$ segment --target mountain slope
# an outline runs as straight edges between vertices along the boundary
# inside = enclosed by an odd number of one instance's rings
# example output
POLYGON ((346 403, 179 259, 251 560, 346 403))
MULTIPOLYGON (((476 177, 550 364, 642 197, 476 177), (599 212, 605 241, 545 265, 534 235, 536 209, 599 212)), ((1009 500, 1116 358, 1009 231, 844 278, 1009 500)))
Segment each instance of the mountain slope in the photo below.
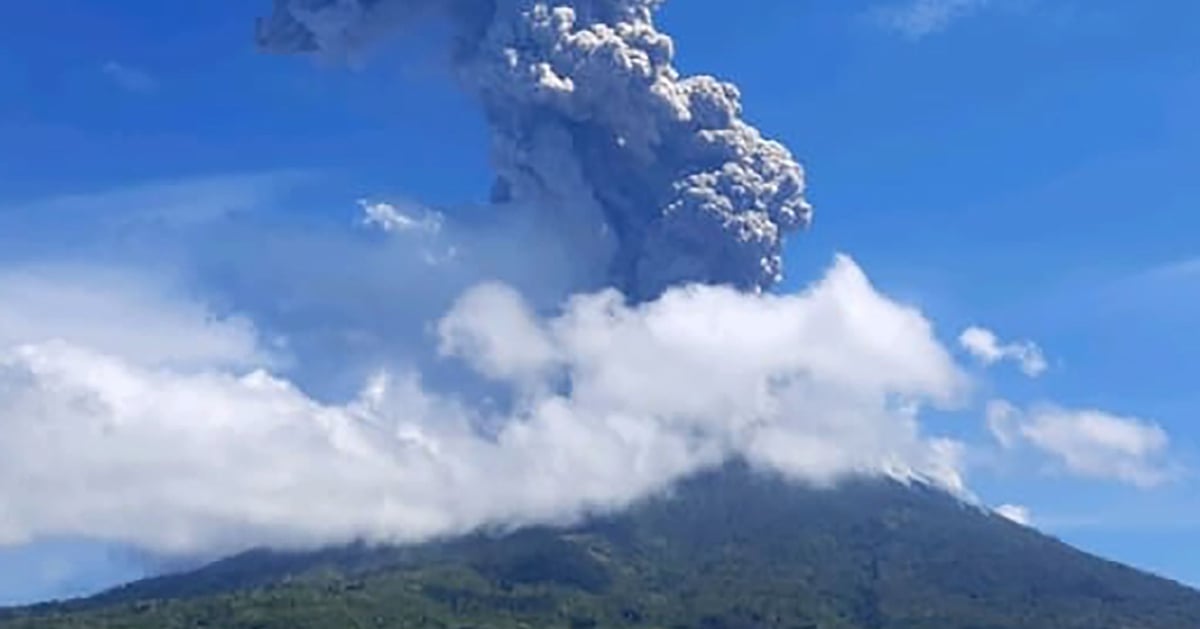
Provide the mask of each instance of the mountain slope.
POLYGON ((359 546, 308 554, 248 553, 193 573, 138 583, 85 601, 20 611, 0 628, 67 627, 563 627, 659 627, 829 629, 1058 629, 1200 629, 1200 593, 1086 554, 931 489, 881 481, 860 481, 827 491, 800 488, 735 467, 685 482, 673 495, 568 531, 532 529, 497 538, 477 537, 408 549, 371 549, 359 546))

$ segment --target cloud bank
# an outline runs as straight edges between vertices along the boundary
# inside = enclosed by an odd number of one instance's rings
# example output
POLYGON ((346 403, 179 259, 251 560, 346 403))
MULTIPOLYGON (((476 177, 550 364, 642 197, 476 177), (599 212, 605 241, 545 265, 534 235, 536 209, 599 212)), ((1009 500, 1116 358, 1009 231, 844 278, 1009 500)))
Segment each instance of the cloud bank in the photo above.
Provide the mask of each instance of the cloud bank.
MULTIPOLYGON (((950 405, 960 398, 966 381, 921 314, 879 295, 852 260, 839 258, 822 281, 798 295, 749 295, 726 288, 695 286, 670 290, 656 301, 630 306, 614 291, 573 296, 554 316, 536 315, 519 294, 503 284, 483 284, 467 292, 437 324, 438 347, 447 360, 458 360, 512 392, 512 403, 494 409, 428 391, 414 373, 378 374, 355 399, 341 405, 318 402, 287 381, 258 368, 240 374, 210 366, 175 367, 167 357, 104 351, 63 340, 9 347, 0 359, 0 497, 0 543, 19 543, 43 536, 92 538, 129 544, 168 554, 212 553, 261 545, 305 547, 357 539, 392 542, 419 540, 489 526, 568 521, 588 512, 618 508, 691 472, 737 456, 802 481, 824 485, 848 474, 887 474, 961 488, 956 444, 922 436, 916 414, 925 404, 950 405)), ((179 324, 168 315, 159 326, 179 324)))

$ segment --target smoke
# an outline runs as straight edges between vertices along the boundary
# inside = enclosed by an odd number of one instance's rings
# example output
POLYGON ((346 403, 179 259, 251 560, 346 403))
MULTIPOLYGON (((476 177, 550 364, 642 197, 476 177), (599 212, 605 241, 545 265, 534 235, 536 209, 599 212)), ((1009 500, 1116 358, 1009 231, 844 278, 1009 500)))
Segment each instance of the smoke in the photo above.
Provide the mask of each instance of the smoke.
MULTIPOLYGON (((673 44, 654 28, 648 0, 528 1, 281 0, 258 34, 267 49, 344 57, 427 19, 453 24, 452 60, 460 81, 477 96, 490 123, 497 178, 491 216, 458 218, 400 202, 365 201, 348 234, 313 221, 242 216, 244 190, 220 186, 219 203, 195 203, 188 186, 165 196, 190 201, 162 215, 147 207, 120 234, 169 236, 105 241, 104 230, 79 231, 105 258, 131 241, 156 243, 123 264, 140 269, 169 249, 180 267, 167 274, 196 290, 83 290, 89 281, 54 276, 38 301, 0 290, 0 314, 23 325, 0 341, 0 545, 66 537, 119 543, 161 554, 208 556, 262 545, 308 547, 352 541, 409 542, 486 527, 569 521, 595 512, 618 509, 699 470, 736 458, 821 486, 853 474, 921 478, 963 493, 961 444, 924 434, 920 410, 955 405, 969 384, 922 314, 879 293, 850 258, 838 257, 822 281, 793 295, 766 292, 780 276, 783 237, 810 221, 802 169, 787 151, 742 120, 737 88, 708 77, 681 77, 672 65, 673 44), (130 342, 130 320, 155 341, 130 342), (358 392, 327 385, 348 372, 358 392), (62 317, 48 321, 43 314, 62 303, 62 317), (359 378, 368 363, 376 377, 359 378)), ((92 254, 72 237, 70 250, 85 263, 92 254)))
MULTIPOLYGON (((709 77, 680 77, 671 39, 654 28, 654 0, 277 0, 274 13, 259 24, 259 41, 268 50, 345 58, 430 19, 452 25, 451 61, 460 82, 477 98, 491 127, 496 180, 490 214, 457 216, 399 201, 366 200, 356 216, 305 218, 278 198, 294 176, 218 178, 57 200, 0 214, 0 546, 67 538, 117 544, 165 556, 208 556, 260 546, 305 548, 352 541, 411 542, 488 527, 564 522, 626 506, 695 472, 736 458, 817 486, 854 474, 925 480, 964 495, 965 444, 927 434, 922 411, 957 407, 972 384, 921 313, 880 294, 853 260, 839 256, 821 281, 792 295, 767 291, 781 276, 783 238, 810 223, 803 171, 788 151, 743 121, 737 88, 709 77), (285 212, 256 214, 271 199, 285 212)), ((1024 447, 1048 454, 1074 475, 1149 485, 1164 481, 1168 438, 1155 424, 1129 418, 1057 409, 1024 412, 999 407, 992 426, 1005 449, 1024 447)), ((960 341, 983 361, 1036 356, 981 333, 960 341)))
POLYGON ((709 76, 682 77, 673 65, 674 45, 668 36, 656 30, 652 17, 656 0, 338 0, 277 0, 272 16, 259 22, 258 41, 267 50, 341 57, 363 49, 383 37, 429 19, 447 19, 455 29, 453 64, 461 83, 477 97, 490 124, 496 179, 493 201, 538 207, 577 247, 584 264, 605 264, 610 282, 634 300, 654 298, 671 285, 688 282, 727 284, 747 291, 768 288, 781 277, 783 237, 809 223, 812 211, 804 197, 804 171, 787 149, 743 120, 738 88, 709 76))

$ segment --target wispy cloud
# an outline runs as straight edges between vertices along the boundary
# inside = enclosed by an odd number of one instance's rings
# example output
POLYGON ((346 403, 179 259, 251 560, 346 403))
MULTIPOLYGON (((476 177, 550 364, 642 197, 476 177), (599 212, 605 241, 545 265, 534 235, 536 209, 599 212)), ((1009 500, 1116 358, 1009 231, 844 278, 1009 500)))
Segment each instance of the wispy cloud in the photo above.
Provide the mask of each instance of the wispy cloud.
POLYGON ((1011 521, 1024 526, 1032 526, 1032 521, 1031 512, 1029 508, 1021 505, 1009 504, 1005 504, 996 508, 995 512, 999 515, 1011 521))
POLYGON ((1200 279, 1200 256, 1190 258, 1181 260, 1158 267, 1145 274, 1145 277, 1162 280, 1189 280, 1200 279))
POLYGON ((93 265, 30 266, 14 268, 0 267, 0 348, 50 342, 70 342, 105 352, 118 352, 143 364, 180 367, 195 365, 233 367, 256 366, 275 362, 262 350, 255 326, 243 317, 223 317, 166 286, 166 281, 147 272, 118 268, 101 268, 93 265))
POLYGON ((127 91, 140 94, 146 94, 158 91, 159 83, 157 79, 146 71, 142 69, 114 61, 108 61, 101 66, 101 72, 110 79, 118 86, 127 91))
POLYGON ((208 222, 234 214, 263 208, 317 175, 299 170, 280 170, 263 172, 184 177, 79 193, 62 194, 52 197, 0 205, 0 214, 5 218, 19 220, 26 226, 35 218, 45 217, 58 223, 96 220, 108 223, 150 222, 177 225, 191 225, 208 222))
POLYGON ((1023 373, 1030 377, 1036 377, 1044 373, 1048 366, 1041 348, 1036 344, 1030 341, 1003 343, 993 331, 975 325, 963 331, 958 339, 961 347, 983 364, 989 366, 1002 361, 1014 361, 1023 373))
POLYGON ((1130 328, 1139 329, 1142 342, 1160 342, 1169 339, 1170 348, 1176 350, 1200 347, 1196 342, 1200 337, 1188 335, 1171 334, 1172 330, 1182 330, 1200 315, 1200 255, 1184 256, 1121 275, 1078 295, 1065 296, 1063 306, 1069 301, 1076 302, 1074 309, 1065 311, 1072 313, 1079 311, 1079 300, 1087 300, 1085 309, 1069 323, 1077 327, 1081 321, 1090 321, 1108 326, 1118 326, 1127 338, 1130 328))
POLYGON ((944 30, 954 22, 991 4, 992 0, 907 0, 902 3, 876 7, 871 13, 877 23, 910 39, 917 40, 944 30))
POLYGON ((413 232, 438 233, 442 228, 444 218, 440 213, 415 206, 401 207, 391 203, 360 200, 359 204, 363 212, 362 225, 369 227, 374 227, 387 232, 413 232))
POLYGON ((1092 512, 1076 512, 1039 514, 1037 520, 1040 528, 1056 531, 1100 531, 1129 533, 1135 532, 1161 534, 1166 533, 1193 533, 1200 529, 1200 514, 1181 501, 1178 506, 1133 509, 1125 508, 1092 512))
POLYGON ((1169 458, 1170 437, 1160 425, 1140 418, 1122 416, 1095 409, 1068 409, 1047 404, 1024 411, 1004 401, 994 401, 988 405, 987 418, 990 430, 1000 444, 1009 449, 1022 445, 1028 445, 1057 461, 1066 472, 1084 478, 1113 481, 1144 488, 1157 487, 1175 478, 1177 471, 1169 458))

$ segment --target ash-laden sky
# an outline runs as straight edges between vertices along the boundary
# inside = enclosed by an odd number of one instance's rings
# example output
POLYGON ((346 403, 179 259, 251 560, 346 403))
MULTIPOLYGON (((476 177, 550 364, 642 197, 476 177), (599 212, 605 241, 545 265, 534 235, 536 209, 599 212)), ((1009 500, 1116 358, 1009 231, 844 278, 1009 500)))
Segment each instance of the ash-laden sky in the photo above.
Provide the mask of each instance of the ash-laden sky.
MULTIPOLYGON (((71 284, 72 269, 30 268, 13 275, 9 331, 15 338, 3 361, 5 424, 2 466, 6 504, 0 539, 17 544, 42 536, 93 537, 181 556, 232 552, 254 546, 312 547, 355 540, 409 542, 491 526, 570 521, 585 514, 620 508, 689 474, 737 458, 822 486, 854 473, 926 480, 963 494, 961 443, 924 434, 917 418, 922 407, 958 405, 968 390, 968 379, 919 313, 879 294, 852 259, 839 255, 823 280, 794 296, 765 293, 780 277, 783 236, 809 221, 801 167, 788 151, 742 120, 737 87, 706 76, 684 78, 672 67, 673 42, 652 24, 654 3, 355 3, 279 2, 257 32, 262 47, 342 59, 422 20, 450 20, 453 76, 476 98, 489 124, 497 183, 488 211, 500 216, 493 241, 427 208, 363 200, 358 229, 376 232, 410 256, 351 262, 381 270, 383 286, 425 317, 402 367, 377 370, 346 400, 318 399, 272 369, 338 359, 346 347, 315 352, 263 337, 252 312, 219 314, 203 302, 158 296, 152 280, 99 275, 71 284), (513 284, 543 287, 552 267, 569 268, 551 299, 529 300, 513 284), (438 286, 443 276, 463 289, 430 297, 403 279, 425 277, 424 286, 438 286), (422 363, 457 363, 431 387, 422 363), (50 315, 57 312, 93 312, 112 327, 50 315), (502 258, 535 259, 497 279, 502 258), (47 452, 58 452, 69 466, 40 465, 47 452), (542 249, 569 253, 541 261, 542 249)), ((277 254, 290 262, 320 248, 356 248, 350 243, 308 243, 277 254)), ((367 292, 333 302, 343 312, 365 307, 378 297, 367 292)), ((219 220, 211 241, 255 240, 219 220)), ((320 280, 292 267, 309 292, 326 290, 320 280)), ((266 250, 256 245, 238 263, 249 265, 266 250)), ((287 282, 272 274, 257 279, 268 286, 287 282)))
MULTIPOLYGON (((0 204, 0 517, 0 551, 33 557, 50 547, 54 574, 76 574, 63 548, 115 549, 167 561, 206 559, 255 547, 313 548, 359 540, 403 544, 485 528, 566 522, 627 506, 696 472, 736 459, 803 484, 828 487, 849 476, 867 475, 930 483, 1028 526, 1052 521, 993 480, 1021 467, 1055 479, 1148 492, 1179 485, 1188 476, 1171 431, 1153 419, 1028 393, 1065 369, 1054 353, 1010 327, 998 334, 985 311, 939 327, 916 300, 883 292, 852 253, 832 253, 800 286, 781 290, 785 244, 800 252, 821 228, 807 199, 805 171, 794 153, 754 124, 734 83, 677 69, 676 42, 656 25, 661 3, 647 0, 280 0, 262 9, 255 33, 261 76, 341 76, 389 63, 388 46, 420 38, 429 62, 483 123, 477 147, 459 147, 451 125, 405 118, 406 101, 447 97, 408 84, 402 72, 369 76, 400 85, 362 99, 414 138, 424 128, 430 147, 487 153, 488 198, 424 203, 403 189, 346 191, 325 173, 274 162, 268 171, 117 184, 99 192, 54 194, 0 204)), ((863 13, 872 27, 897 30, 909 46, 986 5, 962 3, 943 13, 924 2, 863 13)), ((96 72, 131 99, 168 99, 176 79, 111 59, 96 72)), ((402 174, 430 160, 401 134, 357 164, 402 174)), ((224 116, 238 153, 256 151, 271 116, 241 122, 224 116)), ((442 172, 448 189, 469 188, 466 167, 442 172)), ((312 94, 277 105, 273 117, 302 109, 312 94)), ((222 91, 233 108, 254 91, 222 91)), ((822 217, 849 209, 827 202, 822 217)), ((318 108, 328 118, 352 113, 318 108)), ((772 79, 769 90, 793 89, 772 79)))
POLYGON ((491 131, 491 159, 496 172, 494 201, 535 207, 558 231, 571 232, 583 264, 603 267, 608 280, 634 299, 653 298, 672 285, 689 282, 722 283, 746 290, 767 289, 781 277, 783 237, 810 223, 811 209, 804 196, 804 172, 789 150, 743 120, 738 87, 710 76, 682 76, 674 66, 674 42, 654 27, 653 14, 660 0, 591 0, 552 3, 506 0, 334 0, 278 2, 271 16, 259 23, 258 41, 266 50, 334 56, 350 55, 381 39, 425 26, 431 20, 450 21, 453 31, 448 54, 459 82, 479 101, 491 131))

